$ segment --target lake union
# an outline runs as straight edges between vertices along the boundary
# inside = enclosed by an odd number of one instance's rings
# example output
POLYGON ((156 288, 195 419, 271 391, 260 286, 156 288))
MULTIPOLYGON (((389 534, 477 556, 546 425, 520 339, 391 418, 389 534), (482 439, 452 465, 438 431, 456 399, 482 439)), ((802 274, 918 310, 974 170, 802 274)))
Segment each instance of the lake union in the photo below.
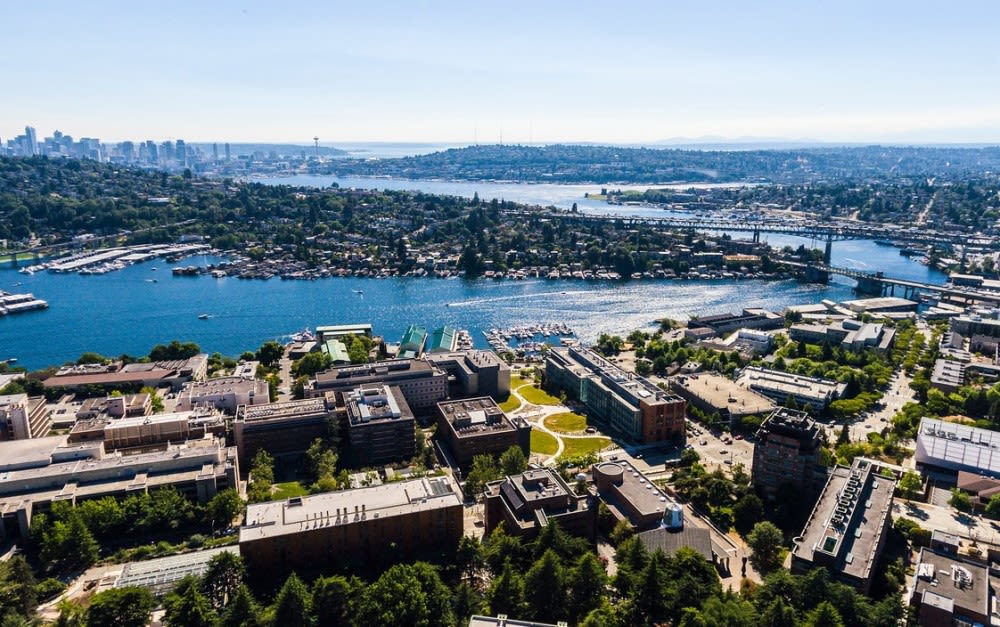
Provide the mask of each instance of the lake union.
MULTIPOLYGON (((622 333, 634 328, 651 328, 660 317, 678 318, 739 310, 745 307, 762 307, 779 311, 787 305, 851 298, 852 281, 837 276, 828 286, 789 281, 633 281, 625 282, 524 280, 519 281, 399 278, 387 279, 333 278, 314 281, 245 281, 233 278, 173 277, 168 262, 155 260, 103 275, 49 274, 24 275, 9 269, 0 271, 0 290, 31 293, 50 302, 50 309, 0 318, 0 359, 17 357, 19 365, 34 369, 74 359, 84 352, 145 355, 154 344, 177 339, 197 342, 204 350, 231 355, 254 349, 268 339, 284 339, 303 328, 326 324, 368 322, 389 341, 398 341, 410 323, 433 328, 445 324, 469 330, 477 347, 486 347, 483 331, 493 328, 547 322, 566 322, 584 341, 592 341, 602 332, 622 333)), ((946 275, 900 256, 897 249, 865 241, 834 242, 833 265, 882 271, 891 276, 935 283, 943 282, 946 275)), ((547 186, 442 182, 433 192, 492 198, 487 192, 525 203, 542 196, 561 206, 593 186, 547 186)), ((823 245, 800 238, 770 236, 771 245, 823 245)), ((350 186, 387 188, 383 179, 352 179, 350 186)), ((394 187, 430 189, 422 182, 393 181, 394 187)), ((591 211, 635 213, 594 203, 586 208, 591 211)), ((214 258, 195 257, 182 265, 211 263, 214 258)), ((278 181, 306 184, 300 177, 278 181)))

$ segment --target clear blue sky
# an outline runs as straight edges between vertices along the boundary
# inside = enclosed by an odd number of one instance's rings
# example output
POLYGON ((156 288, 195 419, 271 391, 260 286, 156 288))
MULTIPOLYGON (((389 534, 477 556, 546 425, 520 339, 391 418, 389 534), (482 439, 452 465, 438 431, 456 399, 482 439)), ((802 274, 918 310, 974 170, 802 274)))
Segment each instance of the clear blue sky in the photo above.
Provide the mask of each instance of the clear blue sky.
POLYGON ((190 141, 309 141, 317 134, 322 142, 387 141, 496 142, 502 130, 504 142, 583 141, 633 143, 708 136, 807 139, 833 141, 1000 142, 1000 2, 843 1, 673 2, 504 1, 500 2, 397 2, 59 1, 3 2, 0 37, 0 138, 8 139, 32 123, 42 137, 57 128, 75 136, 96 136, 105 140, 185 138, 190 141))

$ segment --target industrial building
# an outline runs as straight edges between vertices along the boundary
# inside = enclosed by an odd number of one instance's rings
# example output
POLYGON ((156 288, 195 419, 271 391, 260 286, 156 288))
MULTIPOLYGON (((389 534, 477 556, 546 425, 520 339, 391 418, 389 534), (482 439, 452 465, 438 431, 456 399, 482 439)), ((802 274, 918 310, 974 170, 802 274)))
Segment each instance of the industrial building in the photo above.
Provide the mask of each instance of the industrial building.
POLYGON ((413 414, 398 388, 381 384, 360 387, 343 395, 343 422, 347 446, 341 458, 348 467, 360 467, 375 466, 397 461, 411 460, 415 453, 415 431, 416 425, 413 414))
POLYGON ((48 435, 52 425, 51 414, 44 397, 30 397, 25 393, 0 396, 0 441, 39 438, 48 435))
POLYGON ((512 446, 518 446, 526 456, 530 455, 530 442, 531 426, 524 418, 509 418, 490 396, 441 402, 437 406, 437 436, 448 448, 456 464, 463 467, 470 465, 475 455, 486 454, 499 455, 512 446))
POLYGON ((816 323, 808 324, 794 324, 789 329, 789 336, 791 340, 817 344, 827 342, 835 346, 840 346, 846 350, 857 352, 866 349, 874 349, 880 352, 885 352, 890 348, 895 336, 895 330, 880 323, 863 322, 855 319, 845 319, 825 324, 816 323))
POLYGON ((803 573, 815 567, 827 567, 834 579, 853 586, 865 594, 869 592, 878 559, 882 551, 891 520, 891 511, 896 481, 892 471, 871 460, 857 457, 850 468, 838 467, 832 472, 801 533, 794 541, 791 560, 792 573, 803 573))
POLYGON ((596 521, 597 507, 591 495, 577 495, 557 471, 551 468, 537 468, 487 484, 485 503, 485 530, 487 535, 502 524, 505 532, 529 540, 535 538, 542 529, 551 522, 557 522, 562 530, 576 536, 594 540, 596 536, 596 521))
POLYGON ((207 372, 208 354, 201 353, 188 359, 153 362, 139 362, 128 364, 117 362, 109 364, 87 364, 68 366, 61 369, 53 376, 47 378, 42 382, 47 389, 58 389, 75 390, 99 387, 110 391, 131 388, 170 386, 174 390, 179 390, 184 383, 194 380, 199 381, 205 379, 207 372))
POLYGON ((836 381, 753 366, 744 368, 740 373, 737 382, 740 386, 757 392, 772 399, 777 403, 782 404, 790 397, 800 406, 807 406, 819 412, 824 411, 832 401, 839 399, 846 390, 846 383, 840 383, 836 381))
POLYGON ((774 330, 782 328, 784 323, 784 316, 762 309, 748 308, 743 310, 741 314, 722 314, 698 317, 687 322, 687 329, 708 329, 717 337, 742 329, 774 330))
POLYGON ((825 478, 825 472, 816 473, 819 462, 819 453, 822 445, 820 428, 806 413, 779 407, 766 418, 757 433, 753 451, 752 482, 755 489, 767 498, 772 499, 777 495, 778 488, 784 484, 809 492, 816 483, 817 475, 825 478))
POLYGON ((312 495, 249 505, 239 536, 240 552, 251 572, 285 572, 289 570, 339 567, 348 558, 375 558, 391 546, 402 554, 428 548, 456 546, 463 533, 463 504, 459 488, 450 474, 388 483, 382 485, 312 495))
POLYGON ((682 442, 685 438, 686 401, 679 396, 661 389, 646 379, 624 371, 593 351, 580 347, 558 348, 548 350, 546 357, 546 378, 550 384, 565 390, 570 397, 583 403, 587 408, 590 417, 636 442, 649 443, 671 440, 682 442))

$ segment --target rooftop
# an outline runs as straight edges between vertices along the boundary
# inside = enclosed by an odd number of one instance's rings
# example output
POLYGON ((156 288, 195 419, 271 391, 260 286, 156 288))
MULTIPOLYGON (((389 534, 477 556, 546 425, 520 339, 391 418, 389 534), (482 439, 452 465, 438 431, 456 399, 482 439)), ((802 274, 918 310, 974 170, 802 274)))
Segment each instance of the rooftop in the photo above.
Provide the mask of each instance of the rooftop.
POLYGON ((369 423, 373 421, 389 420, 403 418, 412 418, 412 414, 399 389, 382 384, 374 386, 362 386, 344 395, 349 421, 351 426, 369 423))
POLYGON ((275 403, 253 406, 241 406, 237 413, 237 419, 241 419, 246 422, 261 421, 304 416, 313 416, 328 413, 326 401, 323 397, 308 399, 275 403))
POLYGON ((858 457, 850 468, 838 467, 830 476, 800 536, 795 541, 793 556, 817 565, 827 564, 836 572, 841 572, 857 580, 867 581, 875 565, 877 548, 892 502, 895 479, 875 474, 880 468, 868 460, 858 457))
MULTIPOLYGON (((654 514, 662 514, 668 504, 674 502, 667 495, 628 461, 606 461, 595 465, 595 471, 622 477, 621 485, 613 485, 611 489, 616 497, 626 500, 643 516, 654 514)), ((607 496, 602 493, 602 499, 607 496)))
POLYGON ((512 431, 515 427, 512 421, 495 402, 491 397, 476 397, 478 398, 443 401, 437 404, 439 410, 446 421, 459 437, 467 437, 500 431, 512 431))
POLYGON ((956 470, 969 470, 1000 477, 1000 432, 929 418, 922 418, 916 440, 916 461, 921 464, 926 464, 956 470))
POLYGON ((244 526, 240 530, 240 543, 248 542, 263 538, 296 534, 306 530, 358 522, 371 518, 383 518, 421 510, 432 510, 449 507, 461 507, 462 501, 453 479, 448 475, 381 484, 377 486, 323 493, 280 501, 274 501, 248 505, 244 526))
POLYGON ((670 382, 673 389, 680 388, 715 408, 724 409, 732 415, 764 414, 773 410, 775 406, 771 400, 749 389, 739 386, 735 381, 723 376, 705 373, 707 374, 684 375, 673 377, 670 382))
POLYGON ((981 615, 989 616, 990 586, 988 570, 985 566, 940 553, 925 547, 921 549, 915 568, 916 574, 913 587, 912 600, 944 608, 959 614, 972 610, 981 615))
POLYGON ((783 407, 779 407, 764 421, 758 433, 758 439, 765 438, 768 434, 773 433, 800 440, 813 441, 819 437, 820 431, 815 421, 811 419, 807 412, 793 410, 783 407))
POLYGON ((743 369, 738 380, 739 385, 761 388, 772 391, 804 397, 814 398, 837 397, 846 389, 846 384, 832 380, 806 376, 782 371, 751 366, 743 369))

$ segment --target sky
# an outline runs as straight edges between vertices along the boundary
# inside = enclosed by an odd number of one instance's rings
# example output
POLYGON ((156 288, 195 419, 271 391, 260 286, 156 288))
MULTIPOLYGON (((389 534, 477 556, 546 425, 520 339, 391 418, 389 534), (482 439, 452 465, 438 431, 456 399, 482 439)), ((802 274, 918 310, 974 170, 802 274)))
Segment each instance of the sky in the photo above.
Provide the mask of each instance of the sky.
POLYGON ((0 3, 0 138, 6 141, 32 124, 41 138, 56 130, 106 141, 181 138, 191 141, 323 142, 405 142, 496 143, 587 142, 630 144, 710 138, 905 143, 1000 143, 1000 1, 940 2, 877 0, 723 2, 718 0, 604 2, 547 0, 490 2, 408 1, 337 2, 173 1, 36 0, 0 3))

